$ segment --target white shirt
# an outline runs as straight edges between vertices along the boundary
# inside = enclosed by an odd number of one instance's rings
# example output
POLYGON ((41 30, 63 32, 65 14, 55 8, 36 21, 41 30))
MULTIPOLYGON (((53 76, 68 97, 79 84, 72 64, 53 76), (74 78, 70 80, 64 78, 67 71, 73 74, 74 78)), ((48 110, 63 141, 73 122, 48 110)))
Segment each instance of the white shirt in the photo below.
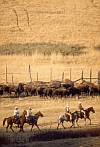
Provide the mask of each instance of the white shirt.
POLYGON ((19 114, 18 110, 15 109, 14 112, 14 116, 17 116, 19 114))
POLYGON ((27 112, 27 117, 31 115, 32 115, 32 111, 28 109, 27 112))

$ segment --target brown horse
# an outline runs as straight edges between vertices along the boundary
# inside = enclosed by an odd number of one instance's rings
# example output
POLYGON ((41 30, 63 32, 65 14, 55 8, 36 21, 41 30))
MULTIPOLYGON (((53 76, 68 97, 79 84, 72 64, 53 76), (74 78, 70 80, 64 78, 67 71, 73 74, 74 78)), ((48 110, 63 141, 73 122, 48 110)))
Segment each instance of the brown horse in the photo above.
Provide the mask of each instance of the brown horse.
POLYGON ((24 115, 27 115, 27 111, 25 109, 23 113, 19 118, 18 121, 18 129, 20 127, 19 133, 20 132, 22 132, 20 131, 24 132, 23 128, 24 124, 26 121, 26 116, 24 115))
MULTIPOLYGON (((41 116, 42 118, 44 116, 40 111, 38 112, 33 116, 33 120, 31 126, 32 124, 31 131, 32 131, 34 125, 38 127, 37 128, 41 131, 37 123, 38 122, 38 118, 41 116)), ((26 120, 26 123, 30 124, 29 120, 26 120)))
POLYGON ((14 121, 14 116, 8 117, 9 118, 4 118, 3 123, 3 127, 5 125, 6 119, 7 121, 6 132, 8 132, 8 128, 10 124, 10 129, 14 132, 13 128, 12 130, 13 123, 17 124, 18 124, 18 127, 20 123, 20 130, 23 129, 24 122, 25 121, 25 116, 25 115, 28 113, 24 110, 22 114, 19 118, 17 123, 14 121), (23 122, 22 120, 23 120, 24 120, 23 122))
POLYGON ((69 127, 72 128, 70 127, 75 126, 75 120, 77 124, 77 126, 79 126, 78 121, 79 118, 83 119, 84 117, 85 126, 86 124, 86 119, 89 119, 90 121, 90 125, 91 125, 90 112, 96 113, 95 112, 95 111, 93 107, 90 107, 86 109, 85 108, 84 113, 82 111, 79 115, 78 111, 76 111, 73 113, 72 114, 72 126, 69 127))

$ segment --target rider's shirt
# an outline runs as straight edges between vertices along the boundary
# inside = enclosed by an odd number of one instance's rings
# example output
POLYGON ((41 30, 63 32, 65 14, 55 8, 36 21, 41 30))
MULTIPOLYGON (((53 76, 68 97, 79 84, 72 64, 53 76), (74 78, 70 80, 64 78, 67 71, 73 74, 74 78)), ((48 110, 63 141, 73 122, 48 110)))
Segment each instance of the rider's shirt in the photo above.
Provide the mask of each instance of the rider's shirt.
POLYGON ((80 103, 78 106, 78 109, 79 111, 84 110, 84 109, 80 103))
POLYGON ((66 107, 66 112, 69 113, 70 113, 69 107, 66 107))
POLYGON ((14 116, 18 116, 19 114, 18 110, 14 110, 14 116))
POLYGON ((32 115, 32 111, 31 110, 27 110, 27 117, 32 115))

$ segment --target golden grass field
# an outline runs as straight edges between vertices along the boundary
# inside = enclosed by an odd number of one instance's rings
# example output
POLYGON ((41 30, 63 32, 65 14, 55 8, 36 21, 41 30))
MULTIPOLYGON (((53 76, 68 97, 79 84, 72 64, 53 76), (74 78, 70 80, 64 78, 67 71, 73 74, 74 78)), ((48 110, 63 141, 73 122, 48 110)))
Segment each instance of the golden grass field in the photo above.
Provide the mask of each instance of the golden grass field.
MULTIPOLYGON (((4 74, 6 71, 6 64, 7 66, 7 74, 8 72, 7 78, 7 82, 10 83, 12 82, 12 75, 13 77, 13 81, 14 83, 25 82, 30 82, 29 71, 28 70, 29 65, 31 66, 32 78, 33 82, 37 80, 37 72, 38 74, 38 80, 41 81, 50 81, 51 79, 55 79, 62 80, 62 74, 64 71, 64 78, 66 78, 70 79, 70 68, 71 70, 71 80, 75 81, 76 80, 82 77, 81 76, 82 70, 84 73, 84 78, 89 78, 90 76, 90 69, 92 69, 92 76, 93 78, 97 78, 98 76, 98 72, 100 69, 100 55, 99 51, 94 51, 92 52, 78 56, 74 56, 74 57, 70 55, 65 57, 60 54, 56 55, 57 54, 53 54, 49 56, 45 56, 38 53, 38 54, 36 53, 30 56, 19 55, 15 55, 3 56, 5 55, 0 56, 0 81, 1 83, 5 83, 6 81, 6 75, 4 74), (50 76, 51 74, 51 69, 52 71, 52 77, 50 76)), ((97 80, 96 79, 91 82, 96 82, 97 84, 97 80)))

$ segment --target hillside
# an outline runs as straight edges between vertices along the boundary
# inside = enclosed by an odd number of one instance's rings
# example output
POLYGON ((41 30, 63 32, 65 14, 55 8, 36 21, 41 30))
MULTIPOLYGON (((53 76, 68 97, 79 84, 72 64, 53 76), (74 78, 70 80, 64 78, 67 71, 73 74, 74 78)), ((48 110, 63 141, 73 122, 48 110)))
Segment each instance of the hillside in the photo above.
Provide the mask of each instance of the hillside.
POLYGON ((66 0, 33 0, 35 1, 31 0, 30 1, 26 0, 0 0, 0 7, 1 5, 0 12, 0 45, 4 44, 15 43, 34 43, 32 42, 42 43, 40 42, 59 44, 59 43, 72 44, 79 44, 85 46, 89 48, 93 48, 99 45, 100 45, 100 1, 98 0, 75 0, 70 0, 72 1, 66 0))

